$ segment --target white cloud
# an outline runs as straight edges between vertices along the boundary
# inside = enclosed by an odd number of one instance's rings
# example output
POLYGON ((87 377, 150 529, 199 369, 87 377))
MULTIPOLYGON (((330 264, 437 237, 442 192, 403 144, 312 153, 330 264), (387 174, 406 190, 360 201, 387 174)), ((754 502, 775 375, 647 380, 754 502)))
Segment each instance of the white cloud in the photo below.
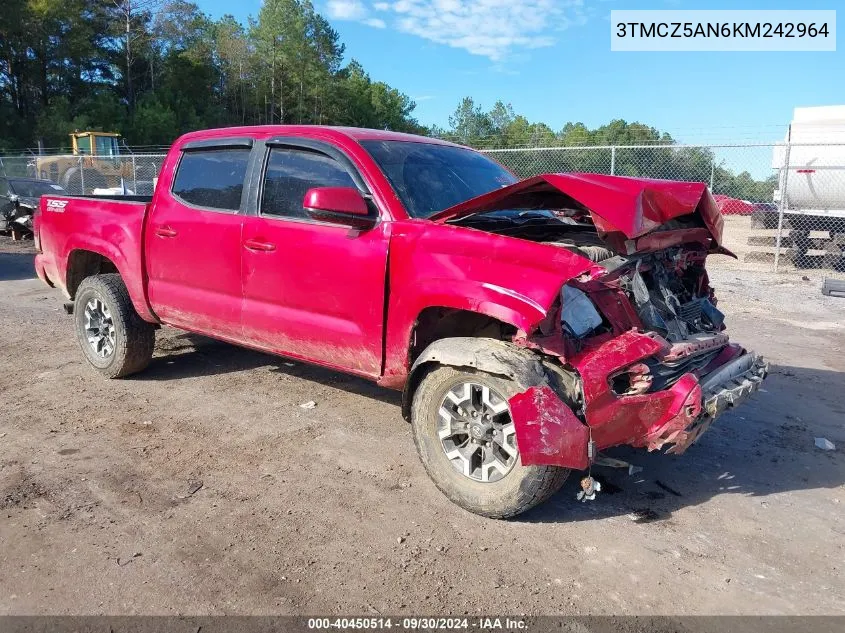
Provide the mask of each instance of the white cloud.
POLYGON ((431 95, 423 95, 419 96, 416 96, 412 97, 412 101, 419 102, 431 100, 436 98, 435 96, 431 95))
POLYGON ((363 3, 358 0, 330 0, 327 4, 327 13, 332 18, 340 20, 361 20, 365 18, 367 10, 363 3))
POLYGON ((390 27, 398 31, 418 36, 437 43, 465 50, 472 54, 487 57, 496 63, 511 57, 514 51, 533 49, 552 46, 562 30, 585 23, 589 11, 584 5, 585 0, 396 0, 391 3, 382 1, 364 3, 358 0, 329 0, 329 16, 339 19, 359 21, 377 28, 390 27), (379 11, 385 19, 369 17, 371 11, 379 11))

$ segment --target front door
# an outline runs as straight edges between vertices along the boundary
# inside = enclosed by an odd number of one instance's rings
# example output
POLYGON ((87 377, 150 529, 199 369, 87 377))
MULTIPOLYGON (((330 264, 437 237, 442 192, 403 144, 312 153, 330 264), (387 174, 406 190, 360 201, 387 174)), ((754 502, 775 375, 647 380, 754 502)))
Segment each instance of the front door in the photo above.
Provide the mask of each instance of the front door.
POLYGON ((157 196, 147 222, 146 253, 149 276, 148 294, 152 308, 164 322, 190 330, 231 340, 239 340, 241 332, 241 238, 243 217, 240 213, 250 151, 249 147, 189 149, 184 151, 174 177, 170 195, 157 196))
POLYGON ((243 324, 245 341, 263 349, 372 377, 379 376, 381 369, 386 264, 388 248, 388 224, 383 222, 368 230, 360 231, 344 226, 316 221, 308 217, 302 206, 307 189, 318 187, 363 187, 360 177, 353 178, 353 167, 319 150, 284 145, 269 148, 255 215, 245 216, 242 250, 243 284, 243 324))

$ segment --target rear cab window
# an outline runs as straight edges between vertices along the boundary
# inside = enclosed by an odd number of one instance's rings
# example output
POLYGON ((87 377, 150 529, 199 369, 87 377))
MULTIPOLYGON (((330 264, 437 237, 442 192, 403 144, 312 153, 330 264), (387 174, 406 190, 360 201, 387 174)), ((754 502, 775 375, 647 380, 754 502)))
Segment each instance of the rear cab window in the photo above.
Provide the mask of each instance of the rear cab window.
POLYGON ((184 151, 178 166, 171 191, 175 197, 190 205, 206 209, 237 212, 241 207, 245 181, 251 150, 247 148, 233 148, 231 149, 209 149, 184 151))

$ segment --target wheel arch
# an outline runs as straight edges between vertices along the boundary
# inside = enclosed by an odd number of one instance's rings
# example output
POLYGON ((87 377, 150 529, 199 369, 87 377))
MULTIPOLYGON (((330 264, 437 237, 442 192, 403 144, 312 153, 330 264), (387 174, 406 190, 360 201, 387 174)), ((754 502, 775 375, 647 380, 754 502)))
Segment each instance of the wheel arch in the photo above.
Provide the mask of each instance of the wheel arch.
POLYGON ((539 357, 531 351, 510 342, 492 338, 468 336, 440 338, 429 344, 416 358, 409 372, 402 396, 402 415, 406 420, 410 420, 413 395, 422 379, 431 368, 444 365, 459 368, 466 368, 481 371, 514 380, 523 391, 533 386, 545 385, 548 381, 547 374, 539 357))
POLYGON ((137 279, 129 274, 131 268, 117 250, 107 242, 86 240, 82 243, 77 243, 69 248, 65 264, 63 290, 67 297, 73 300, 81 283, 85 278, 93 275, 113 273, 119 274, 127 288, 131 300, 136 311, 144 320, 158 324, 158 320, 147 304, 144 290, 141 279, 137 279))
POLYGON ((96 251, 83 248, 75 248, 69 252, 66 265, 65 288, 69 299, 74 299, 80 284, 85 278, 93 275, 111 273, 120 273, 116 263, 108 256, 96 251))

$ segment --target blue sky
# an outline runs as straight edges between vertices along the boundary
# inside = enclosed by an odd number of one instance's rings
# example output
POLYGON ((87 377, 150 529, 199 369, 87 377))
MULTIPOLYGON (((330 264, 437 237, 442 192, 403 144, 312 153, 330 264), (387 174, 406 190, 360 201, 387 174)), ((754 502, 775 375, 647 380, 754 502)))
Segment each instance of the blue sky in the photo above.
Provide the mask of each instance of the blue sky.
MULTIPOLYGON (((845 43, 834 53, 684 53, 610 52, 610 9, 834 9, 839 2, 810 0, 750 0, 740 3, 716 0, 418 0, 313 0, 318 11, 330 19, 346 45, 347 57, 359 59, 374 79, 385 81, 417 100, 416 116, 422 123, 444 125, 461 97, 468 95, 488 109, 498 99, 511 103, 517 112, 558 129, 569 120, 595 127, 616 118, 652 124, 686 143, 765 141, 782 139, 795 106, 845 104, 845 43)), ((262 0, 196 0, 201 9, 216 18, 229 12, 242 21, 258 13, 262 0)))

